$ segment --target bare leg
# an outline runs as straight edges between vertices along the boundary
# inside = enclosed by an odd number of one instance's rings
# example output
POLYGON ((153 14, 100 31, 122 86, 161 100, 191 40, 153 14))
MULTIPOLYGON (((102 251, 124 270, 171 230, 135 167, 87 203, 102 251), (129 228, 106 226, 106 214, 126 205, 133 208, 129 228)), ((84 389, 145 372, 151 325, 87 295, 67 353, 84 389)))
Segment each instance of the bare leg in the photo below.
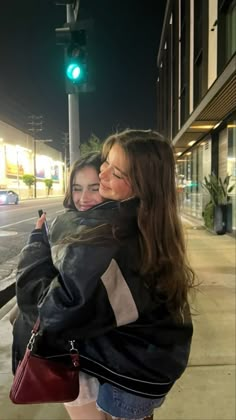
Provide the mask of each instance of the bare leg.
MULTIPOLYGON (((153 415, 150 416, 146 417, 142 420, 153 420, 153 415)), ((106 415, 105 420, 112 420, 112 416, 111 416, 107 414, 106 415)), ((116 418, 116 420, 126 420, 128 419, 120 418, 116 418)))
MULTIPOLYGON (((96 406, 96 402, 94 402, 81 406, 65 406, 66 409, 69 415, 71 420, 112 420, 112 417, 109 415, 104 413, 104 412, 97 410, 96 406)), ((146 417, 142 420, 153 420, 153 414, 152 416, 146 417)), ((122 420, 124 419, 119 419, 122 420)))
POLYGON ((89 403, 82 406, 68 406, 64 405, 69 415, 71 420, 106 420, 106 414, 101 411, 97 410, 96 406, 96 402, 91 402, 93 403, 89 403))

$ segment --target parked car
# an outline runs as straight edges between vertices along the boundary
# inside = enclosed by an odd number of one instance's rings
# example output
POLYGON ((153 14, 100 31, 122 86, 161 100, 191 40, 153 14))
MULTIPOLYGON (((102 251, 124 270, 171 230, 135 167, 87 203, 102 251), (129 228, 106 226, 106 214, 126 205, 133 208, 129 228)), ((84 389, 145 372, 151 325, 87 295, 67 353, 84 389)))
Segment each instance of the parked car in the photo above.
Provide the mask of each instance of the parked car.
POLYGON ((17 193, 11 190, 0 190, 0 204, 18 204, 19 200, 19 197, 17 193))

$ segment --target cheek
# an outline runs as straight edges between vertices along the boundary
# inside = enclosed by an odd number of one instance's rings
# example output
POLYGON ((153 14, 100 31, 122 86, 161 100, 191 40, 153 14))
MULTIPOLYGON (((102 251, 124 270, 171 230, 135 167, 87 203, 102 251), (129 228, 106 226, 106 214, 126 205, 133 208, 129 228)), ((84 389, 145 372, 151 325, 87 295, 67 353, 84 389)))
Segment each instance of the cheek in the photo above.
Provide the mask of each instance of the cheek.
POLYGON ((132 196, 132 191, 129 185, 128 185, 124 182, 121 183, 120 181, 114 181, 112 186, 113 194, 116 199, 120 200, 128 198, 132 196))
POLYGON ((79 192, 73 192, 72 194, 72 198, 74 202, 77 201, 79 201, 81 197, 81 193, 79 192))
POLYGON ((100 194, 98 193, 100 192, 98 192, 94 194, 93 197, 93 201, 96 203, 101 203, 103 200, 100 194))

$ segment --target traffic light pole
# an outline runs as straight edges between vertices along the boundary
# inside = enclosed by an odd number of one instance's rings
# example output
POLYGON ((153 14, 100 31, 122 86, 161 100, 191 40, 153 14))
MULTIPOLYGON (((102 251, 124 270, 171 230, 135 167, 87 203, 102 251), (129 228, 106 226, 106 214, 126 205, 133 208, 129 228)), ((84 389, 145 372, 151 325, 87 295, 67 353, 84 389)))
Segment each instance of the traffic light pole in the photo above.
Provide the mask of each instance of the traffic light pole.
POLYGON ((70 167, 80 156, 80 137, 79 114, 79 95, 78 93, 74 93, 72 94, 68 94, 68 105, 69 127, 69 151, 70 167))
MULTIPOLYGON (((80 135, 79 112, 79 93, 72 93, 68 95, 68 109, 69 131, 69 151, 70 167, 80 156, 80 135)), ((67 23, 74 23, 75 21, 74 9, 72 4, 66 4, 67 23)))

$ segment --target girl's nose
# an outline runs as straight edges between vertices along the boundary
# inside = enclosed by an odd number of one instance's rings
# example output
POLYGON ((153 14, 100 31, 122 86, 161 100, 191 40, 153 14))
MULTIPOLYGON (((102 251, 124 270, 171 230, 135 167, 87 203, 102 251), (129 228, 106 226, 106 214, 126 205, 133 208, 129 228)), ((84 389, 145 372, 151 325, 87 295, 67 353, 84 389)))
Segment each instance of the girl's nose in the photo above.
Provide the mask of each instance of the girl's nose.
POLYGON ((88 190, 83 190, 81 194, 80 201, 81 201, 85 202, 88 197, 89 193, 88 190))
POLYGON ((107 178, 105 177, 109 176, 110 172, 110 169, 112 169, 108 166, 110 165, 108 165, 104 163, 104 164, 101 165, 100 170, 99 178, 102 179, 107 178))

